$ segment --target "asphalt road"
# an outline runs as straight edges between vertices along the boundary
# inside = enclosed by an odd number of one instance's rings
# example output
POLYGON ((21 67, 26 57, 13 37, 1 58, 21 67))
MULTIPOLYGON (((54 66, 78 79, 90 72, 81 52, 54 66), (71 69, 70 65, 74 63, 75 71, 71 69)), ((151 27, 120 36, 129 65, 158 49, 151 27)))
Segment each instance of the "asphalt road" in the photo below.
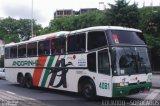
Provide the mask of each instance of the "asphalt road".
POLYGON ((155 89, 156 88, 160 89, 160 74, 154 74, 152 78, 152 85, 155 89))
MULTIPOLYGON (((142 104, 146 105, 150 104, 149 105, 159 106, 160 104, 160 89, 154 88, 149 91, 150 92, 142 93, 130 96, 124 98, 108 99, 110 98, 97 97, 97 99, 93 101, 90 101, 86 100, 82 97, 75 93, 63 91, 55 90, 48 89, 36 88, 31 89, 23 88, 16 84, 13 84, 5 80, 0 80, 0 106, 43 106, 107 106, 115 104, 121 105, 142 105, 142 104)), ((157 81, 157 78, 159 78, 159 76, 156 76, 153 78, 154 84, 158 85, 160 82, 157 81)))

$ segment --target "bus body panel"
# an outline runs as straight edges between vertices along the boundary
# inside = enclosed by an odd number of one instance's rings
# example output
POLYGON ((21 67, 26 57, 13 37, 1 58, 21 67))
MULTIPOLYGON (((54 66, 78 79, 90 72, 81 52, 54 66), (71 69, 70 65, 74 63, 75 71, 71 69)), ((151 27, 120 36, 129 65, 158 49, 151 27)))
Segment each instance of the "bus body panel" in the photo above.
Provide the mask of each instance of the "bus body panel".
POLYGON ((111 97, 112 95, 112 89, 111 76, 107 76, 102 74, 94 73, 90 72, 88 69, 84 69, 82 68, 87 67, 87 54, 73 54, 71 55, 67 55, 51 56, 33 57, 29 58, 9 59, 5 60, 6 68, 6 79, 14 83, 17 83, 17 77, 18 73, 22 73, 24 77, 26 73, 30 73, 33 79, 33 84, 34 86, 43 87, 47 88, 64 90, 69 91, 78 92, 78 82, 81 77, 86 76, 90 77, 94 82, 97 90, 96 94, 100 96, 104 96, 111 97), (69 61, 70 62, 73 64, 68 67, 72 69, 64 70, 57 70, 60 71, 56 73, 55 78, 56 79, 51 79, 53 73, 51 73, 51 69, 55 67, 62 67, 60 63, 59 66, 55 66, 58 60, 59 61, 63 59, 65 59, 65 63, 66 65, 69 61), (61 83, 59 86, 55 86, 62 80, 62 77, 66 77, 66 81, 64 78, 63 81, 65 83, 61 83), (60 76, 62 75, 62 71, 67 71, 66 76, 60 76))
POLYGON ((114 76, 112 82, 113 80, 113 97, 121 97, 126 96, 137 93, 147 91, 152 87, 152 73, 147 73, 149 74, 142 74, 127 76, 114 76))
POLYGON ((112 80, 111 82, 112 78, 113 77, 105 75, 101 74, 100 74, 98 75, 97 75, 96 79, 97 77, 96 83, 97 91, 97 95, 107 97, 112 97, 112 80))

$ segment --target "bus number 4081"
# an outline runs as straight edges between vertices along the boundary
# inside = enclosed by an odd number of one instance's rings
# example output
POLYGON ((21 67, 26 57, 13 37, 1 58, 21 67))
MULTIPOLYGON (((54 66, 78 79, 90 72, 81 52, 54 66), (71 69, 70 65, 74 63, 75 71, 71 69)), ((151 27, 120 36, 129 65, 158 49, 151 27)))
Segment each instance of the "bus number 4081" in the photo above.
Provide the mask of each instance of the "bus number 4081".
POLYGON ((99 87, 102 89, 111 89, 109 87, 109 83, 101 82, 100 81, 99 87))

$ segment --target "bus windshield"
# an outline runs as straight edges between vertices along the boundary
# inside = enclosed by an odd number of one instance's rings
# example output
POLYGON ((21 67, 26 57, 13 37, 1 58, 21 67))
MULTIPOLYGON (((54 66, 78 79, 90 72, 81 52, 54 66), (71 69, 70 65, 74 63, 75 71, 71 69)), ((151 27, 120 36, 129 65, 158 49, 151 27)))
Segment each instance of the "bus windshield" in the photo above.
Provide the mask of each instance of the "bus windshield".
POLYGON ((113 75, 125 75, 142 74, 146 74, 150 72, 151 72, 151 68, 148 56, 147 49, 146 47, 112 47, 115 49, 111 49, 116 53, 113 53, 113 55, 116 55, 114 61, 115 59, 116 65, 113 67, 115 67, 113 71, 113 75))
POLYGON ((131 31, 121 30, 110 30, 110 35, 109 33, 110 37, 109 36, 110 40, 110 44, 115 45, 115 44, 118 45, 124 44, 127 45, 125 44, 134 45, 145 45, 144 38, 143 34, 140 32, 131 31))

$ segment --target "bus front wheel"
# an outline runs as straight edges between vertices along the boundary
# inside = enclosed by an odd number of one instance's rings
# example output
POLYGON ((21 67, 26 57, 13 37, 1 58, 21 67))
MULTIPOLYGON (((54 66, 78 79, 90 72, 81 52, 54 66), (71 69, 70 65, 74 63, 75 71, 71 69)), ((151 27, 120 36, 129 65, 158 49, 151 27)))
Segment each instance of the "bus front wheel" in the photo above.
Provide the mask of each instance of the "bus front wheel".
POLYGON ((94 99, 96 94, 96 91, 95 86, 92 81, 88 81, 86 82, 85 82, 82 88, 82 92, 83 96, 87 99, 94 99))

